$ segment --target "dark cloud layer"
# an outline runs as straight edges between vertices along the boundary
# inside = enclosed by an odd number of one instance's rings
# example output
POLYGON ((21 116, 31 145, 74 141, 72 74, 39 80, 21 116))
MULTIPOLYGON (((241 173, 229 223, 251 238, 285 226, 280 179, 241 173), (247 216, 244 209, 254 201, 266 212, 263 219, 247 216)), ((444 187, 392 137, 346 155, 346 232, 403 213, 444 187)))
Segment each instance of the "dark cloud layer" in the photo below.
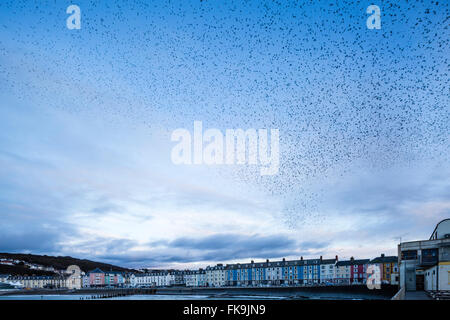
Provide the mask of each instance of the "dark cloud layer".
POLYGON ((288 237, 281 235, 245 235, 229 233, 225 233, 201 237, 181 237, 171 241, 166 241, 162 240, 149 243, 152 249, 136 252, 130 252, 118 254, 107 254, 100 256, 104 260, 131 266, 138 265, 144 265, 157 267, 163 264, 180 263, 205 262, 209 261, 222 262, 239 259, 241 260, 279 258, 287 256, 307 254, 312 249, 323 249, 329 245, 325 242, 316 242, 312 241, 299 243, 288 237))
POLYGON ((249 252, 256 252, 267 249, 269 247, 273 249, 290 248, 296 243, 292 240, 281 236, 262 236, 256 235, 250 236, 234 234, 217 234, 201 238, 184 237, 171 241, 168 245, 169 247, 190 249, 207 250, 224 250, 229 249, 238 250, 249 250, 249 252))
POLYGON ((0 232, 0 251, 5 252, 22 252, 45 253, 54 252, 59 249, 58 243, 60 236, 57 232, 45 230, 45 228, 35 226, 30 230, 13 230, 13 231, 1 229, 0 232))

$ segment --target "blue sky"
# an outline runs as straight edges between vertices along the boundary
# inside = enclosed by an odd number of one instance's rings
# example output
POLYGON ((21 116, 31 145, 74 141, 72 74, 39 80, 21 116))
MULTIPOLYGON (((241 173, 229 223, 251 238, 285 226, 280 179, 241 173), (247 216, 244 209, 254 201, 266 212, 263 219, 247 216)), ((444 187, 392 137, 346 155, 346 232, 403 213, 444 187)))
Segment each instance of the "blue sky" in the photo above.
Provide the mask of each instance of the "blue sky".
POLYGON ((449 118, 449 2, 343 1, 145 1, 114 2, 104 1, 1 1, 0 8, 0 251, 79 256, 128 266, 171 267, 196 267, 218 262, 307 257, 373 257, 381 253, 396 254, 397 236, 405 240, 428 238, 437 222, 450 216, 449 118), (171 132, 179 127, 191 130, 195 120, 202 121, 204 128, 278 128, 280 132, 280 172, 275 176, 260 176, 255 166, 177 166, 171 163, 171 132), (66 7, 76 3, 81 9, 82 29, 66 29, 66 7), (368 30, 366 8, 373 3, 381 7, 382 30, 368 30))

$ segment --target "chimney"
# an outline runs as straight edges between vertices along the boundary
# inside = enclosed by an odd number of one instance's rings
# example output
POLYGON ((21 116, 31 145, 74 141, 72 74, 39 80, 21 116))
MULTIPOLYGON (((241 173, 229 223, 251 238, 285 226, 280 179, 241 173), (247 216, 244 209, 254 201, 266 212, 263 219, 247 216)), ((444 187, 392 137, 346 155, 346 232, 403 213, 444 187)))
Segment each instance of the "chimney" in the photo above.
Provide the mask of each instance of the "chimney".
POLYGON ((335 256, 336 261, 338 261, 338 255, 335 256))

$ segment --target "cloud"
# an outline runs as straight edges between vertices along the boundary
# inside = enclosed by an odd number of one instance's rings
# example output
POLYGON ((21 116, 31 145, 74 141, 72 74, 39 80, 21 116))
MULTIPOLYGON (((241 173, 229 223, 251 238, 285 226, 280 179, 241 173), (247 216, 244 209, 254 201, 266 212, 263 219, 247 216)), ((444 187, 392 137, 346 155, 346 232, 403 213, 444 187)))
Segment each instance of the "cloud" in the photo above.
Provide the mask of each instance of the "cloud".
MULTIPOLYGON (((130 37, 127 27, 113 33, 125 41, 86 41, 86 52, 96 52, 98 43, 103 43, 101 56, 61 47, 57 31, 51 43, 34 23, 12 30, 0 29, 3 48, 0 60, 1 107, 0 115, 0 248, 11 251, 58 252, 114 261, 118 264, 152 265, 276 257, 324 252, 332 256, 344 247, 364 254, 383 246, 395 249, 395 243, 383 242, 408 232, 410 239, 425 238, 439 220, 449 216, 450 188, 448 94, 442 79, 445 75, 443 37, 437 37, 423 49, 416 44, 397 45, 406 38, 404 32, 390 34, 390 41, 376 50, 367 42, 353 46, 345 42, 331 43, 326 36, 302 43, 286 34, 284 46, 271 46, 260 56, 249 43, 279 42, 278 33, 255 32, 253 23, 242 23, 229 15, 217 29, 207 33, 208 51, 204 48, 205 32, 183 32, 183 26, 175 31, 163 23, 151 28, 155 38, 164 39, 165 45, 151 46, 154 58, 150 63, 140 36, 130 37), (174 166, 170 161, 170 130, 181 126, 189 128, 201 117, 207 126, 220 128, 277 127, 283 130, 280 137, 281 163, 280 174, 270 178, 232 167, 174 166), (320 59, 311 63, 307 54, 320 46, 335 60, 320 59), (230 50, 223 50, 223 30, 240 29, 240 36, 230 35, 230 50), (305 53, 304 59, 290 59, 289 52, 305 53), (376 70, 372 70, 373 54, 381 55, 376 70), (131 59, 117 59, 116 53, 127 51, 131 59), (23 40, 29 36, 36 38, 32 46, 23 40), (245 59, 246 52, 235 39, 245 43, 249 59, 245 59), (354 59, 347 59, 342 50, 353 53, 354 59), (170 56, 179 62, 174 63, 160 58, 170 56), (372 81, 381 77, 375 92, 372 81), (425 49, 431 60, 422 58, 425 49), (202 35, 194 40, 192 34, 202 35)), ((26 12, 10 3, 5 19, 28 21, 26 12)), ((429 21, 441 36, 446 10, 438 11, 429 21)), ((314 29, 316 7, 306 8, 305 23, 314 29)), ((142 24, 128 8, 121 8, 131 27, 142 24)), ((162 8, 151 12, 157 20, 166 13, 162 8)), ((303 27, 294 21, 293 36, 303 27)), ((250 12, 268 11, 263 5, 250 12)), ((93 14, 104 15, 103 8, 93 14)), ((354 8, 343 6, 350 14, 354 8)))
POLYGON ((215 234, 203 238, 183 237, 171 241, 168 245, 170 247, 190 249, 208 250, 238 249, 243 248, 256 251, 260 250, 264 250, 269 247, 273 249, 286 248, 292 247, 295 243, 294 241, 286 237, 274 235, 270 236, 253 235, 227 234, 215 234))
POLYGON ((54 199, 49 197, 43 201, 38 198, 38 194, 34 194, 27 192, 28 201, 24 200, 15 193, 8 200, 0 202, 0 251, 11 252, 27 252, 47 254, 57 254, 64 250, 63 244, 68 238, 81 236, 75 226, 64 221, 65 215, 61 213, 63 211, 58 199, 54 199))
POLYGON ((60 239, 60 235, 55 230, 48 230, 39 226, 33 226, 33 228, 28 228, 28 230, 12 230, 1 228, 0 231, 0 252, 30 252, 38 254, 39 253, 46 253, 58 251, 60 247, 58 243, 60 239))
POLYGON ((89 236, 85 235, 83 238, 74 240, 65 244, 64 252, 69 252, 74 255, 87 257, 94 258, 101 256, 110 254, 112 255, 121 254, 128 251, 134 249, 139 243, 131 239, 117 238, 113 238, 93 236, 89 236))
POLYGON ((323 242, 309 241, 305 241, 300 244, 300 247, 304 249, 304 250, 311 249, 323 249, 327 247, 330 243, 328 242, 323 242))
POLYGON ((111 204, 107 204, 99 206, 92 208, 90 212, 100 214, 114 212, 121 212, 125 209, 122 207, 117 205, 111 204))
MULTIPOLYGON (((286 256, 292 255, 293 252, 298 252, 299 248, 295 240, 283 235, 247 235, 228 233, 199 237, 181 237, 170 241, 166 240, 153 241, 147 244, 153 247, 146 250, 123 252, 119 254, 105 254, 100 256, 101 259, 127 265, 145 265, 157 267, 173 263, 210 262, 223 262, 238 259, 262 259, 286 256)), ((318 247, 322 247, 324 244, 314 244, 318 247)))
POLYGON ((27 219, 24 215, 19 215, 16 220, 9 219, 0 225, 0 251, 7 252, 28 252, 38 254, 58 254, 64 251, 64 247, 63 243, 70 237, 76 237, 78 232, 73 226, 57 220, 48 220, 39 222, 34 219, 27 219))

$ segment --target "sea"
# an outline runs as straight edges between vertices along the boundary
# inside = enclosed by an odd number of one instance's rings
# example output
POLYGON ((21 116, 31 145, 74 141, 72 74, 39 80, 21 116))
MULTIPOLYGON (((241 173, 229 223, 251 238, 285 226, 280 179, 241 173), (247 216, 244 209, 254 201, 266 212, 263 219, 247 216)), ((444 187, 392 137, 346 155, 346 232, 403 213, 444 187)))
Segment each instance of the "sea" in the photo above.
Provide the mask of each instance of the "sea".
POLYGON ((24 294, 17 294, 15 289, 10 289, 6 290, 0 290, 0 301, 3 300, 294 300, 348 300, 387 299, 378 297, 359 295, 352 296, 347 294, 317 295, 312 294, 308 296, 303 295, 299 296, 295 296, 279 295, 275 294, 271 295, 249 295, 245 294, 209 295, 194 294, 190 295, 176 294, 169 294, 133 295, 113 297, 103 297, 97 294, 24 294))
MULTIPOLYGON (((95 295, 80 295, 76 294, 70 295, 56 295, 51 294, 41 295, 35 295, 31 294, 23 295, 15 295, 12 291, 11 294, 5 295, 0 295, 0 301, 3 300, 92 300, 95 296, 94 300, 281 300, 286 299, 286 297, 276 296, 253 296, 241 295, 221 297, 220 296, 200 295, 162 295, 158 294, 150 295, 135 295, 106 298, 96 298, 95 295)), ((5 292, 4 290, 0 290, 0 294, 5 292)))

